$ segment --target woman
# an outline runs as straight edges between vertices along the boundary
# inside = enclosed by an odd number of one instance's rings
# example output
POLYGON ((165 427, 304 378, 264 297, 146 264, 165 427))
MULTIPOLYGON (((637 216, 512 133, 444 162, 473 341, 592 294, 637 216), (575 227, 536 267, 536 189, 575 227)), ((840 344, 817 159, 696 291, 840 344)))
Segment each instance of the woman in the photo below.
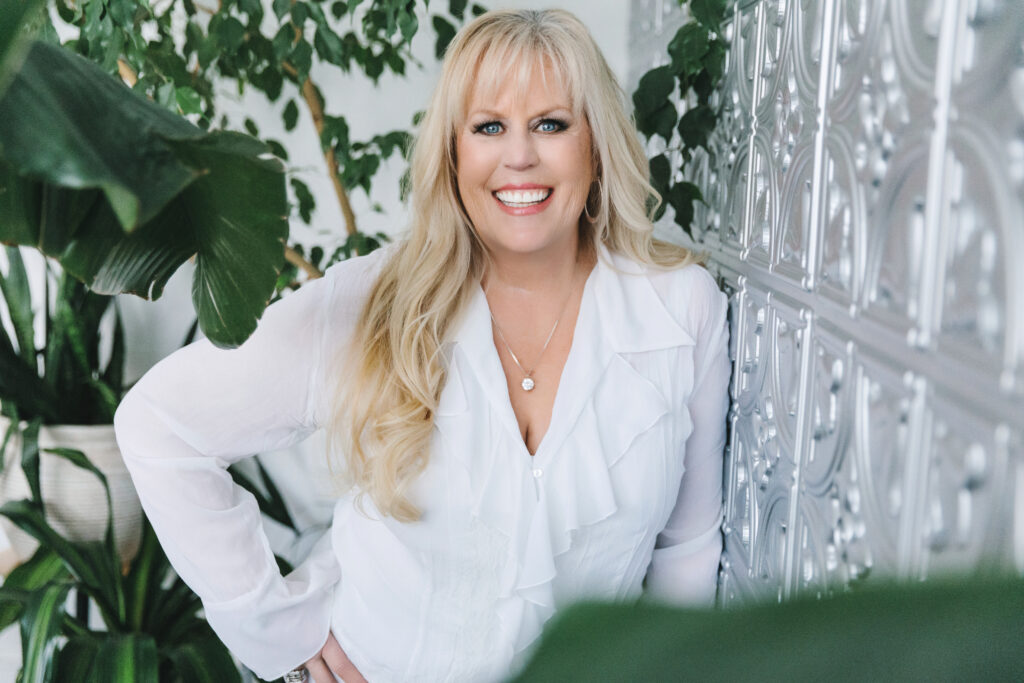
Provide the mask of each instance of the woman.
POLYGON ((200 341, 159 364, 128 394, 115 420, 121 446, 148 514, 177 571, 203 599, 208 620, 236 655, 263 678, 311 674, 314 681, 495 680, 519 667, 554 609, 577 598, 633 598, 646 589, 675 600, 708 605, 713 599, 720 547, 721 474, 728 377, 726 299, 687 251, 652 240, 647 163, 613 76, 583 25, 565 11, 487 13, 466 26, 451 44, 412 157, 413 223, 407 239, 371 255, 346 261, 268 310, 255 335, 238 350, 220 351, 200 341), (290 445, 322 425, 328 429, 348 487, 338 500, 331 532, 306 563, 284 579, 277 571, 253 498, 232 484, 223 467, 249 454, 290 445))

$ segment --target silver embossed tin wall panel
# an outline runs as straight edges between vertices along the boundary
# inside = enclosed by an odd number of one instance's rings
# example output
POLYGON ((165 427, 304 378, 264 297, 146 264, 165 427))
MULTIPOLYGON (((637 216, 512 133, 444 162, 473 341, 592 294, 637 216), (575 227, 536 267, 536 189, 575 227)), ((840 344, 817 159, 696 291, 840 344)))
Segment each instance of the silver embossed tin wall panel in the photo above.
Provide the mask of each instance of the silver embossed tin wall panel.
MULTIPOLYGON (((694 233, 732 297, 733 407, 730 416, 724 556, 719 588, 722 602, 827 593, 876 574, 914 580, 952 571, 1024 570, 1024 265, 1024 126, 1024 2, 1017 0, 750 0, 733 3, 725 34, 730 44, 723 86, 717 96, 724 110, 709 154, 699 153, 687 172, 704 190, 709 205, 698 208, 694 233)), ((664 48, 685 18, 675 1, 633 0, 631 23, 632 86, 647 69, 665 62, 664 48)))

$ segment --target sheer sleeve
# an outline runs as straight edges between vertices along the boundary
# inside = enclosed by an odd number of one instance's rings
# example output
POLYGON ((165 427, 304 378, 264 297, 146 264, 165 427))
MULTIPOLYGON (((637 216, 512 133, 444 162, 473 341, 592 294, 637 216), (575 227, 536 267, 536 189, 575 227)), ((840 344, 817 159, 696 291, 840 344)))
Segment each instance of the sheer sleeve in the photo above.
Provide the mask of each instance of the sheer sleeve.
POLYGON ((347 261, 268 308, 255 333, 240 348, 223 351, 204 339, 176 352, 152 368, 123 399, 114 419, 118 442, 145 511, 173 567, 202 600, 208 622, 232 652, 261 678, 274 679, 313 656, 328 638, 334 586, 341 577, 328 534, 299 568, 282 578, 263 530, 260 512, 253 496, 234 484, 225 467, 257 452, 284 448, 310 435, 319 426, 318 403, 322 401, 326 319, 330 313, 336 328, 335 299, 345 309, 341 317, 354 320, 361 301, 346 296, 344 283, 360 275, 358 265, 347 261))
POLYGON ((694 307, 705 312, 694 352, 694 386, 687 407, 694 427, 685 444, 685 469, 676 504, 664 529, 658 537, 646 581, 648 594, 659 599, 689 606, 710 606, 714 601, 722 542, 721 538, 723 455, 726 437, 726 416, 729 404, 728 390, 731 367, 728 354, 729 334, 726 319, 728 304, 726 296, 719 290, 710 276, 702 269, 701 284, 692 293, 703 304, 694 307))

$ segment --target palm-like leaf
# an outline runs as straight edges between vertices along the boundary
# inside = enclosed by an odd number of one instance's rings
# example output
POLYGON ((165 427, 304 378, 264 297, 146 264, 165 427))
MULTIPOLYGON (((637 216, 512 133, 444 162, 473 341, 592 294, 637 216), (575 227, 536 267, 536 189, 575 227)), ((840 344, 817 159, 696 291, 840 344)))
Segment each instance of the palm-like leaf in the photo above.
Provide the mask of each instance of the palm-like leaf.
POLYGON ((853 681, 1024 680, 1024 580, 1014 577, 997 580, 972 577, 956 581, 872 586, 822 601, 809 596, 782 604, 758 604, 730 610, 681 610, 659 605, 579 605, 565 611, 548 626, 531 662, 513 682, 541 683, 572 680, 610 682, 693 680, 697 681, 794 680, 853 681))
POLYGON ((21 683, 50 683, 54 665, 53 656, 58 644, 64 615, 64 606, 71 583, 51 583, 32 593, 25 608, 21 621, 22 652, 24 665, 21 674, 21 683))
POLYGON ((6 275, 0 273, 0 292, 3 296, 11 319, 20 358, 28 365, 34 367, 36 361, 34 339, 32 300, 28 277, 20 251, 13 247, 5 247, 8 264, 8 271, 6 275))
POLYGON ((54 680, 59 681, 87 681, 97 661, 102 645, 102 640, 91 633, 69 638, 56 657, 54 680))
POLYGON ((0 513, 8 518, 20 529, 54 551, 62 560, 69 571, 82 587, 96 602, 106 622, 116 623, 119 615, 123 610, 123 598, 119 599, 120 578, 117 565, 112 567, 108 550, 103 544, 94 542, 80 543, 71 542, 64 538, 47 523, 40 509, 26 500, 6 502, 0 509, 0 513))
POLYGON ((39 590, 46 584, 70 578, 59 556, 47 547, 40 546, 30 559, 13 569, 5 579, 2 588, 5 592, 0 594, 0 630, 5 629, 19 618, 23 611, 25 601, 18 598, 16 592, 20 591, 26 596, 39 590))
POLYGON ((208 626, 202 623, 203 628, 198 630, 194 638, 176 647, 169 649, 168 654, 180 680, 192 683, 227 683, 240 682, 241 678, 238 669, 227 650, 222 646, 208 626))
POLYGON ((44 0, 5 0, 4 11, 0 13, 0 96, 2 94, 19 65, 27 49, 31 34, 25 30, 25 24, 34 14, 39 12, 44 5, 44 0))
POLYGON ((102 294, 128 292, 149 298, 159 297, 168 279, 184 260, 196 255, 193 298, 203 332, 217 345, 237 346, 251 333, 271 297, 283 259, 282 243, 287 237, 287 203, 282 166, 260 141, 234 132, 205 132, 122 86, 94 64, 59 47, 39 42, 32 46, 13 82, 0 100, 0 151, 0 241, 33 246, 60 260, 66 270, 102 294))

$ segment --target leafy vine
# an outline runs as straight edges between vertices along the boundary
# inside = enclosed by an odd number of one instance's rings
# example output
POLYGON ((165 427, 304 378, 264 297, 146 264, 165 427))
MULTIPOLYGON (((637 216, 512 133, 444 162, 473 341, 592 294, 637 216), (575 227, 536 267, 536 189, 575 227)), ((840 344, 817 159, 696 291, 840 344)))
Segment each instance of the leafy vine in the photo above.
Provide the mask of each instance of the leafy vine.
POLYGON ((708 149, 708 141, 719 118, 719 109, 712 97, 722 79, 727 45, 719 31, 727 10, 728 0, 679 0, 679 4, 688 6, 690 19, 678 29, 667 48, 669 63, 651 69, 642 76, 633 97, 637 127, 648 140, 651 147, 662 150, 650 159, 651 183, 662 199, 655 212, 655 220, 661 219, 669 205, 673 208, 675 223, 692 236, 691 229, 694 216, 693 202, 704 201, 700 189, 685 178, 686 167, 697 149, 708 149), (673 168, 675 158, 679 164, 673 168))

